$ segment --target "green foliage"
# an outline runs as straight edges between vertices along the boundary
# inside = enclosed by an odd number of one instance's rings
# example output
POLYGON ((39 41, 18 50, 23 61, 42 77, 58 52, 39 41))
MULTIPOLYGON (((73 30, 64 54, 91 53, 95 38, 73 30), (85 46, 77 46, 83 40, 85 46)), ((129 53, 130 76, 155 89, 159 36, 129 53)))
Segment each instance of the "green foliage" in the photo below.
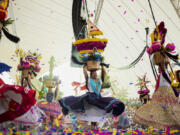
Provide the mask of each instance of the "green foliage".
POLYGON ((104 83, 102 85, 102 89, 106 88, 110 88, 111 87, 110 76, 107 74, 106 74, 104 79, 104 83))
POLYGON ((7 32, 8 31, 7 26, 13 23, 15 21, 10 18, 9 18, 6 20, 0 22, 2 23, 4 30, 5 28, 7 32))
POLYGON ((112 83, 112 85, 111 86, 114 92, 114 97, 121 100, 121 101, 126 102, 128 101, 128 92, 127 88, 119 88, 117 84, 116 83, 112 83))

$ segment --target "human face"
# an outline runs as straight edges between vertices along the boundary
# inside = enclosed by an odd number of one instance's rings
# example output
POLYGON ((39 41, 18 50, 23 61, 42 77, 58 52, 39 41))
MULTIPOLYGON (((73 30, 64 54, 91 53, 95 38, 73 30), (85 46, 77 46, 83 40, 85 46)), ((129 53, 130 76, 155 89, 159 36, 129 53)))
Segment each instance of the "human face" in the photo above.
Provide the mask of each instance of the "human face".
POLYGON ((93 71, 91 75, 92 80, 93 79, 96 79, 97 77, 97 72, 95 71, 93 71))

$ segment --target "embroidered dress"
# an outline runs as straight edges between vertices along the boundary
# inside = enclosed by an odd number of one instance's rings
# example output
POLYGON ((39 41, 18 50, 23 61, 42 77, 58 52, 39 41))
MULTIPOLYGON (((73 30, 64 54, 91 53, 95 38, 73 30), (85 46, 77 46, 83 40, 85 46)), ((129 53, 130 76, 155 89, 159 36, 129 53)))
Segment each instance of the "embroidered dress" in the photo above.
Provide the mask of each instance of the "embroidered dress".
MULTIPOLYGON (((142 106, 135 112, 134 121, 142 125, 149 126, 153 126, 154 128, 163 129, 167 127, 170 127, 176 129, 180 129, 180 104, 178 104, 178 98, 176 97, 174 92, 172 88, 166 79, 164 77, 162 72, 160 75, 159 81, 159 86, 152 96, 152 101, 142 106)), ((165 71, 165 73, 168 77, 169 79, 169 75, 167 71, 165 71)))
POLYGON ((5 84, 0 78, 0 123, 2 123, 8 121, 13 121, 24 124, 33 125, 39 124, 39 121, 43 113, 36 105, 36 101, 35 96, 36 92, 33 90, 16 85, 11 85, 5 84))
POLYGON ((41 101, 38 103, 38 107, 40 108, 44 111, 46 115, 54 117, 57 117, 62 113, 61 108, 58 102, 53 101, 54 97, 55 97, 54 93, 47 93, 46 96, 47 103, 46 101, 41 101))

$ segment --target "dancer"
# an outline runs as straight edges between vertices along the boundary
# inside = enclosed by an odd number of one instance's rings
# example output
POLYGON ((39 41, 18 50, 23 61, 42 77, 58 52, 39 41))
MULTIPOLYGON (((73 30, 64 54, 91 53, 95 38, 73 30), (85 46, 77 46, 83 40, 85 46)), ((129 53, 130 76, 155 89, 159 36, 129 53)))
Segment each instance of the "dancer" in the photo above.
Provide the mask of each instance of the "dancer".
POLYGON ((135 122, 145 126, 152 126, 159 129, 163 129, 167 127, 173 128, 176 129, 180 129, 180 106, 178 103, 178 94, 176 90, 171 87, 171 83, 167 67, 169 63, 169 58, 177 62, 178 56, 173 56, 173 55, 169 53, 172 52, 175 48, 174 44, 167 44, 165 48, 164 46, 166 31, 167 31, 164 27, 164 22, 161 22, 157 27, 153 33, 151 35, 152 43, 152 47, 148 49, 148 53, 151 55, 153 59, 153 63, 157 65, 159 67, 160 75, 159 80, 157 83, 158 85, 156 86, 157 90, 154 93, 152 97, 152 101, 151 102, 140 107, 135 113, 134 120, 135 122))
POLYGON ((18 49, 15 51, 16 55, 20 57, 20 63, 17 68, 21 73, 21 86, 32 89, 31 79, 33 79, 33 77, 36 77, 38 72, 40 72, 41 69, 39 65, 40 63, 41 58, 41 54, 35 53, 37 52, 32 53, 31 51, 25 52, 21 49, 18 49))
POLYGON ((0 79, 0 123, 8 121, 13 121, 26 125, 35 125, 39 124, 38 120, 39 121, 43 114, 43 113, 36 105, 36 101, 35 96, 36 92, 33 90, 29 89, 16 85, 9 85, 4 83, 3 80, 0 79))
MULTIPOLYGON (((45 114, 36 106, 36 101, 35 96, 36 92, 33 90, 16 85, 9 85, 4 83, 2 79, 0 79, 0 123, 6 122, 9 121, 13 121, 17 122, 21 124, 28 125, 35 125, 39 124, 39 122, 40 118, 45 114)), ((10 71, 10 66, 7 65, 3 63, 0 63, 0 73, 4 72, 5 71, 10 71)))
POLYGON ((105 69, 102 65, 101 67, 102 73, 102 79, 98 78, 97 77, 97 72, 95 71, 91 71, 90 74, 90 79, 88 76, 87 70, 87 66, 84 66, 83 71, 84 69, 85 80, 86 78, 88 92, 85 94, 81 96, 76 97, 74 96, 65 97, 59 100, 59 102, 62 108, 64 115, 66 115, 71 112, 74 112, 80 115, 77 119, 81 117, 80 116, 84 117, 83 120, 89 121, 93 122, 92 123, 93 128, 95 128, 97 120, 97 119, 102 118, 103 121, 103 118, 107 115, 105 114, 110 113, 115 116, 119 116, 123 111, 124 113, 125 106, 121 101, 112 97, 102 97, 100 93, 101 89, 101 86, 104 79, 103 77, 105 74, 105 69), (86 114, 86 116, 82 115, 85 114, 86 114), (87 116, 90 115, 90 117, 87 116))
MULTIPOLYGON (((43 84, 48 88, 48 92, 46 94, 46 101, 48 101, 44 103, 44 101, 40 101, 38 104, 39 107, 46 113, 47 117, 44 122, 44 123, 47 123, 47 118, 49 117, 53 128, 54 126, 55 128, 55 118, 57 122, 57 119, 56 118, 62 113, 61 110, 59 103, 55 101, 58 95, 59 91, 59 87, 60 81, 58 77, 57 76, 53 76, 53 70, 55 65, 54 63, 55 61, 53 55, 50 59, 49 63, 50 65, 49 72, 49 76, 47 76, 43 77, 43 84), (55 93, 53 89, 55 88, 55 93)), ((42 87, 45 88, 44 86, 42 87)), ((47 126, 46 124, 44 125, 47 126)))

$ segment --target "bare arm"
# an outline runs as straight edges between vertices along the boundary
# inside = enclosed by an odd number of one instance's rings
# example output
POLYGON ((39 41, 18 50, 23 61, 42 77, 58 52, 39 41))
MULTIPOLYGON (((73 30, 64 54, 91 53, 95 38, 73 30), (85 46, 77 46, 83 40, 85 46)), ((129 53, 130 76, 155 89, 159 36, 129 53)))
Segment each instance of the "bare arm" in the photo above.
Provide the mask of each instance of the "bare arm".
POLYGON ((103 65, 101 67, 101 77, 103 83, 104 81, 104 79, 106 75, 106 71, 103 65))
POLYGON ((59 89, 59 88, 58 84, 55 91, 55 100, 57 98, 59 89))
POLYGON ((88 79, 87 67, 86 64, 83 68, 84 75, 86 82, 88 79))
POLYGON ((86 64, 83 68, 84 75, 86 83, 86 89, 88 89, 88 75, 87 70, 87 66, 86 64))

